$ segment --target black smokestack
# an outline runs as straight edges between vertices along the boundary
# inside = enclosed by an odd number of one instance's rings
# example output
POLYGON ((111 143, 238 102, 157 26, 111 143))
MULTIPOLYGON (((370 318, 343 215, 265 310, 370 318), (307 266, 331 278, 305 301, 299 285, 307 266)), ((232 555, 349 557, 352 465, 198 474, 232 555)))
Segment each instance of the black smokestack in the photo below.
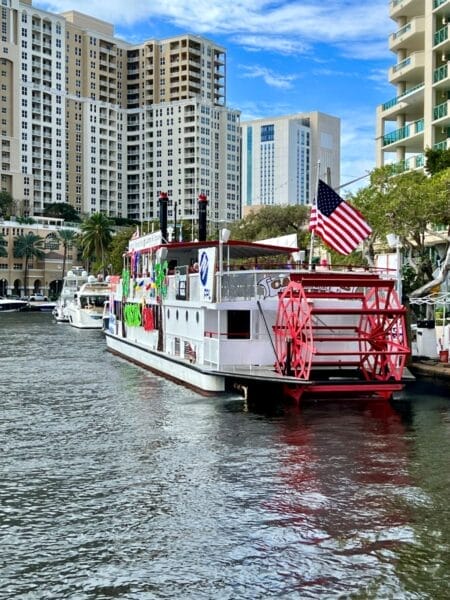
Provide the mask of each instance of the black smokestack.
POLYGON ((159 209, 160 227, 162 238, 163 243, 167 243, 167 224, 168 202, 168 194, 165 192, 160 192, 159 201, 159 209))
POLYGON ((199 228, 198 237, 199 242, 206 241, 207 231, 207 196, 201 193, 198 198, 199 208, 199 215, 198 230, 199 228))

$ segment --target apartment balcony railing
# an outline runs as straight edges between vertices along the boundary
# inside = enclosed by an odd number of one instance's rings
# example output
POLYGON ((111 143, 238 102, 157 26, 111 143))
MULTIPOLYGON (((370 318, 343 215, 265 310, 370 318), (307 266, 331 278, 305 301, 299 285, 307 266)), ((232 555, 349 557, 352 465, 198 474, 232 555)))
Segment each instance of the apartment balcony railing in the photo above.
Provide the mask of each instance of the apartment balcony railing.
POLYGON ((448 25, 445 25, 445 26, 438 30, 434 35, 434 46, 438 45, 447 40, 448 38, 448 25))
POLYGON ((433 120, 437 120, 447 116, 448 114, 448 105, 449 101, 447 101, 434 107, 433 112, 433 120))
POLYGON ((422 132, 424 129, 424 119, 420 119, 412 123, 404 126, 398 129, 383 136, 383 146, 389 145, 400 141, 422 132))
POLYGON ((403 100, 412 93, 424 88, 425 86, 423 81, 408 89, 399 96, 395 97, 381 105, 383 110, 387 110, 391 108, 403 100))
POLYGON ((397 163, 391 165, 395 173, 398 174, 418 169, 424 167, 425 163, 425 154, 421 153, 403 160, 397 163))

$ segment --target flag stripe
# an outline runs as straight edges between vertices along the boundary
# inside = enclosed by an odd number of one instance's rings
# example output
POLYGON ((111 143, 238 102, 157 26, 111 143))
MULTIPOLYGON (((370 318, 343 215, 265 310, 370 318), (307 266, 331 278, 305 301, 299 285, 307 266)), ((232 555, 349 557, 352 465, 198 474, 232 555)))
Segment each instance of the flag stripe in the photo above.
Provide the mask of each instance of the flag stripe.
POLYGON ((316 205, 312 206, 310 217, 309 230, 320 236, 325 243, 341 254, 347 255, 357 248, 359 244, 371 234, 372 230, 363 218, 362 214, 339 196, 331 187, 319 179, 319 184, 316 205))

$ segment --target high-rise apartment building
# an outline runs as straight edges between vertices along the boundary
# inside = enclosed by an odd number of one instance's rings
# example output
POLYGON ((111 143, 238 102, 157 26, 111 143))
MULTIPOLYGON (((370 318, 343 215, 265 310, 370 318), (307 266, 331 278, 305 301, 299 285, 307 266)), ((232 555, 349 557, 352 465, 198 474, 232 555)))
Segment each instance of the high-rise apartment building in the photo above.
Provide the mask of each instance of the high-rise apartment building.
POLYGON ((424 149, 429 148, 448 148, 450 137, 450 34, 450 0, 392 0, 389 4, 389 14, 396 25, 396 30, 389 36, 389 49, 396 54, 396 62, 389 70, 389 82, 395 86, 396 92, 394 97, 377 108, 376 163, 378 167, 388 164, 395 164, 399 172, 424 167, 424 149))
POLYGON ((110 216, 144 220, 157 218, 159 192, 168 192, 172 211, 177 207, 178 220, 195 218, 198 194, 207 194, 209 217, 213 222, 230 221, 240 217, 239 170, 240 155, 239 112, 226 108, 225 85, 225 49, 206 39, 190 35, 132 45, 115 37, 113 25, 74 11, 57 15, 33 8, 31 0, 1 0, 0 103, 1 189, 12 193, 21 215, 39 215, 49 203, 69 202, 82 214, 100 212, 110 216))
POLYGON ((310 204, 314 197, 318 175, 333 187, 338 187, 340 180, 340 119, 318 112, 312 112, 255 120, 242 123, 242 165, 241 169, 243 214, 253 207, 264 205, 303 205, 310 204))

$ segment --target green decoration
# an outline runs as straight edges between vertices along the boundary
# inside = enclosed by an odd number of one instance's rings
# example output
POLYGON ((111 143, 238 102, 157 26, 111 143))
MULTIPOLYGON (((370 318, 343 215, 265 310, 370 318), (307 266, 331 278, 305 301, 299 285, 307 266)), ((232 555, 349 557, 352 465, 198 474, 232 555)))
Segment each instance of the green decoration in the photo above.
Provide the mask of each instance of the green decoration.
POLYGON ((129 303, 125 305, 124 310, 124 319, 127 326, 133 327, 137 327, 141 325, 141 308, 140 304, 129 303))
POLYGON ((167 289, 166 278, 168 270, 168 264, 165 260, 164 263, 160 264, 159 263, 155 265, 155 274, 154 278, 156 287, 159 293, 162 297, 166 297, 167 293, 167 289))
POLYGON ((129 295, 130 287, 130 274, 129 270, 125 269, 124 269, 122 273, 122 288, 124 297, 126 297, 129 295))

